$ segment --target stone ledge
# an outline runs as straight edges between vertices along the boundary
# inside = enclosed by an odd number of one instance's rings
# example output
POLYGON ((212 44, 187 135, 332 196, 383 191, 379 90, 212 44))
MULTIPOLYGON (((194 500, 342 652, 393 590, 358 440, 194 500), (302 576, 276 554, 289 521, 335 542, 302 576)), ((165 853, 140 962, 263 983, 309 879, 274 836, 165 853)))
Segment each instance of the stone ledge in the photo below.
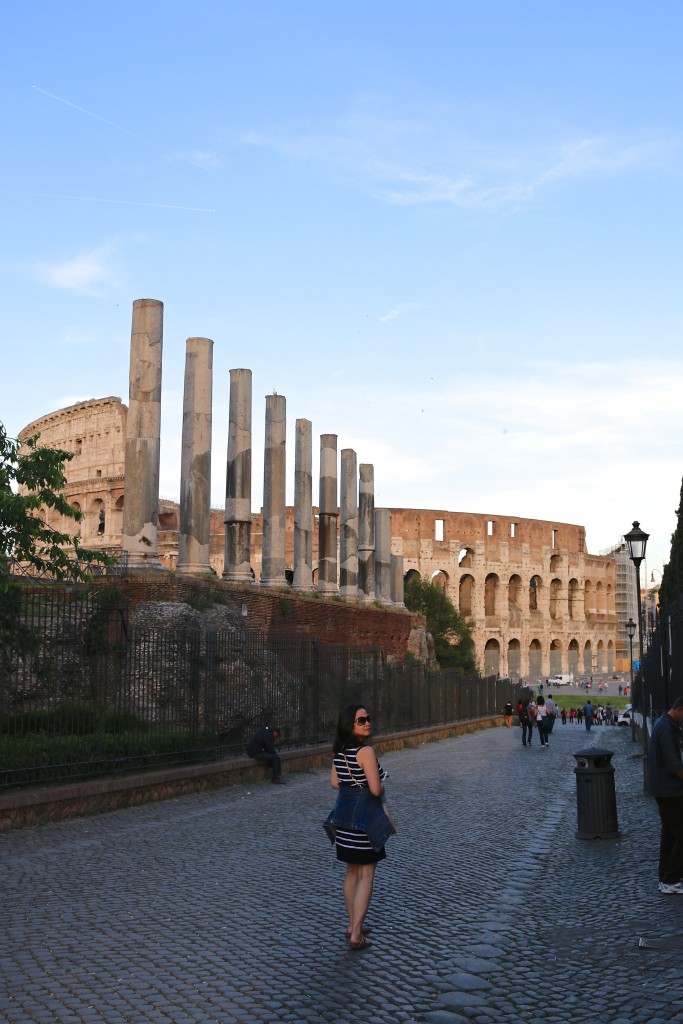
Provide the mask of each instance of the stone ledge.
MULTIPOLYGON (((237 757, 229 760, 178 767, 54 786, 20 790, 0 795, 0 834, 23 828, 102 813, 227 786, 267 780, 269 769, 247 757, 237 757)), ((502 716, 495 716, 376 737, 373 744, 380 752, 411 747, 502 724, 502 716)), ((315 770, 330 764, 332 755, 331 744, 280 751, 284 773, 315 770)))

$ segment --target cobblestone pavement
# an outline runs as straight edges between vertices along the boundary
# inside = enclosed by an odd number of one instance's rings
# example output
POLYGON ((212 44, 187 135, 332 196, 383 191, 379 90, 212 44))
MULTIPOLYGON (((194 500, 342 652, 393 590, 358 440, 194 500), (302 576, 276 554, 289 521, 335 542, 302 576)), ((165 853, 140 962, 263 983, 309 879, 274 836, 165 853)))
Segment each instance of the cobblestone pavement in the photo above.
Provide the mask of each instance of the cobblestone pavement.
POLYGON ((379 865, 371 913, 373 948, 360 954, 347 951, 341 889, 343 872, 320 825, 334 799, 325 771, 290 776, 287 788, 259 783, 0 836, 3 895, 0 931, 0 1017, 9 1024, 163 1024, 348 1024, 533 1022, 624 1024, 683 1023, 681 991, 683 896, 663 896, 657 890, 658 817, 654 803, 642 794, 642 761, 627 729, 563 727, 556 724, 549 750, 522 748, 519 728, 490 730, 383 756, 389 800, 399 824, 399 836, 390 841, 387 861, 379 865), (614 749, 620 840, 577 841, 575 752, 589 744, 614 749))

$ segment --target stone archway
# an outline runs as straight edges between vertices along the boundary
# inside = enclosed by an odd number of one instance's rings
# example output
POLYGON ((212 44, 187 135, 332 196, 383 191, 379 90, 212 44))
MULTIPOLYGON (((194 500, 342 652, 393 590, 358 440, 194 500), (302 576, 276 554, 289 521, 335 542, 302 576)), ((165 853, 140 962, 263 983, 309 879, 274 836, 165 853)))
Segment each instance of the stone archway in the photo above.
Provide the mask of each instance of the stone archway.
POLYGON ((609 640, 607 648, 607 672, 610 674, 614 673, 615 669, 615 650, 613 640, 609 640))
POLYGON ((507 666, 508 677, 515 683, 521 676, 522 667, 521 662, 521 646, 518 639, 511 639, 508 644, 507 666))
POLYGON ((484 676, 498 676, 500 671, 500 645, 497 639, 491 638, 486 643, 484 653, 484 676))
POLYGON ((539 576, 535 575, 531 577, 529 585, 529 611, 535 612, 540 610, 540 598, 541 580, 539 576))
POLYGON ((580 598, 579 586, 578 581, 574 578, 569 580, 568 591, 568 616, 570 620, 576 620, 579 616, 580 606, 579 602, 580 598))
POLYGON ((522 580, 519 575, 514 574, 509 578, 508 589, 508 617, 509 623, 520 623, 522 619, 522 580))
POLYGON ((542 648, 540 643, 536 638, 530 642, 528 654, 529 662, 529 682, 533 685, 537 679, 542 678, 542 648))
POLYGON ((485 580, 485 616, 494 616, 498 614, 498 599, 499 577, 494 573, 490 573, 485 580))
POLYGON ((598 675, 602 675, 604 671, 603 663, 604 645, 603 641, 599 640, 597 646, 596 671, 598 675))
POLYGON ((550 675, 558 675, 562 673, 562 650, 559 640, 555 639, 550 643, 549 672, 550 675))
POLYGON ((562 581, 557 578, 551 579, 549 601, 549 612, 550 618, 554 620, 562 617, 562 581))
POLYGON ((592 648, 589 640, 585 644, 583 654, 583 674, 589 676, 593 674, 592 655, 592 648))
POLYGON ((568 657, 568 669, 569 673, 574 675, 575 679, 579 676, 579 645, 576 639, 572 639, 569 644, 568 657))
POLYGON ((472 600, 474 592, 474 577, 468 573, 460 578, 460 585, 458 588, 458 606, 461 615, 472 615, 472 600))

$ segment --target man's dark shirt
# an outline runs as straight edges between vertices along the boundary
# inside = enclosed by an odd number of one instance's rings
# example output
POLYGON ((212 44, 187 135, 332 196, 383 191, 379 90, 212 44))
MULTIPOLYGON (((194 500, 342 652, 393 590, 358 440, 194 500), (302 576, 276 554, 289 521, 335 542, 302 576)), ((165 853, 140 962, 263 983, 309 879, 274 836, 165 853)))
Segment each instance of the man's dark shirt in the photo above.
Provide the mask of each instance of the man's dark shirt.
POLYGON ((650 739, 649 752, 649 783, 652 794, 660 798, 683 796, 683 778, 677 777, 676 772, 683 768, 683 753, 682 749, 683 731, 668 714, 664 714, 655 722, 650 739))
POLYGON ((261 753, 265 752, 271 754, 275 754, 276 752, 272 730, 268 727, 262 727, 256 731, 250 740, 247 746, 247 754, 251 757, 256 757, 261 753))

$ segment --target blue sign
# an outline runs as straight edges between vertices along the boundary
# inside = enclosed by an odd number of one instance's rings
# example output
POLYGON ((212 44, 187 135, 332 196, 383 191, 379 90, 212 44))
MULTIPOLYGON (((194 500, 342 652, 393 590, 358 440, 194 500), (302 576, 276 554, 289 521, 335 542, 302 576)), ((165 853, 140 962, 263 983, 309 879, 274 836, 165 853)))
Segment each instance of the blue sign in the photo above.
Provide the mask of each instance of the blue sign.
POLYGON ((633 665, 634 671, 638 672, 640 669, 641 665, 640 660, 634 660, 633 665))

